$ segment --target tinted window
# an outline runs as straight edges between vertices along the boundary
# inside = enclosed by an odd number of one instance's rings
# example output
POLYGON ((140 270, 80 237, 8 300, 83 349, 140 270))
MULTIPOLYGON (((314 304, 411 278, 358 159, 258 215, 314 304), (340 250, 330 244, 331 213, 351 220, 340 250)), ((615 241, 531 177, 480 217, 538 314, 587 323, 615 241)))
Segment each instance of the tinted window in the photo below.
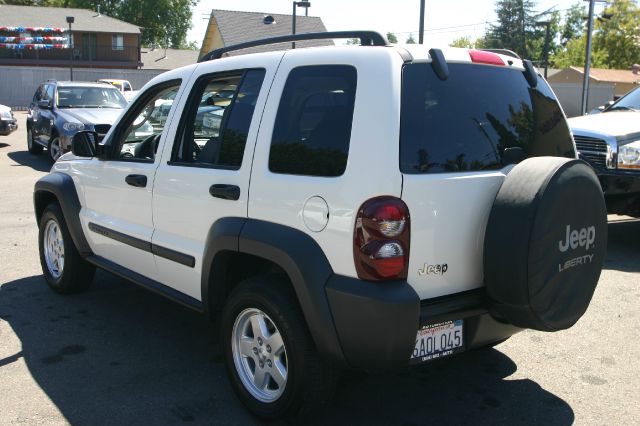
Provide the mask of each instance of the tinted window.
POLYGON ((208 166, 237 169, 241 166, 245 147, 256 103, 265 74, 265 70, 251 70, 244 73, 205 77, 195 84, 194 94, 190 99, 190 104, 183 135, 175 152, 174 161, 193 165, 208 166))
POLYGON ((547 84, 540 78, 536 88, 529 88, 522 71, 491 66, 464 64, 449 64, 450 77, 443 82, 436 76, 430 64, 406 64, 403 73, 400 156, 400 168, 403 173, 455 172, 498 169, 508 164, 515 163, 532 156, 557 156, 576 157, 567 124, 556 100, 547 84))
POLYGON ((624 110, 640 110, 640 89, 635 89, 624 96, 607 109, 607 111, 624 110))
POLYGON ((292 70, 287 80, 279 106, 275 124, 269 158, 269 168, 272 172, 281 173, 332 177, 342 175, 346 168, 351 131, 357 80, 357 74, 355 68, 348 66, 331 66, 300 67, 292 70))

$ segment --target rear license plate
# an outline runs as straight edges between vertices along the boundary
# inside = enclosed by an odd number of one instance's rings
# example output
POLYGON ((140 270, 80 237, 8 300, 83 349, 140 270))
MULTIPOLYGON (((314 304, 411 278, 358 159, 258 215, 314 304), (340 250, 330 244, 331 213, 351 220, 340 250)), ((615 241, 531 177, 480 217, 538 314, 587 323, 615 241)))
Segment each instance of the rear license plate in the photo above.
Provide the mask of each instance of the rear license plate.
POLYGON ((418 330, 414 350, 410 359, 410 364, 414 364, 447 356, 460 352, 464 350, 463 329, 463 320, 456 320, 433 324, 425 325, 418 330))

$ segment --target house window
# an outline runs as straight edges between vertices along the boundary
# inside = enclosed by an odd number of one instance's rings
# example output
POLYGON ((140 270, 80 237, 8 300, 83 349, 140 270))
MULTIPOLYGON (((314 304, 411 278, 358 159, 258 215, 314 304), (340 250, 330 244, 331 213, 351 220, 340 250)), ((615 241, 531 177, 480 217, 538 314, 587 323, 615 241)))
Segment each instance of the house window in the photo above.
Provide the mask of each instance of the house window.
POLYGON ((112 35, 112 50, 117 50, 119 51, 124 50, 123 35, 121 34, 114 34, 116 35, 112 35))

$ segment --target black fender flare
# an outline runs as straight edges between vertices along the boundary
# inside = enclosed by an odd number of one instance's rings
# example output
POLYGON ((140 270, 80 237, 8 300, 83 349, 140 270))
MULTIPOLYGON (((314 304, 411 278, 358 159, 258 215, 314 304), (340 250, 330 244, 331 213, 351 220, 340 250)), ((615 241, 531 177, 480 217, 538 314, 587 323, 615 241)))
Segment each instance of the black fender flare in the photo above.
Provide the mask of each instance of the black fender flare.
POLYGON ((81 226, 80 215, 81 206, 73 180, 69 175, 59 172, 53 172, 41 178, 35 183, 33 196, 35 213, 38 224, 42 213, 51 200, 52 196, 56 199, 61 208, 69 231, 76 248, 82 257, 86 257, 92 255, 92 251, 87 241, 81 226))
POLYGON ((280 266, 287 274, 292 284, 308 326, 317 348, 323 358, 339 365, 346 365, 346 361, 339 341, 325 289, 328 280, 334 274, 329 262, 320 247, 313 238, 301 231, 284 225, 254 219, 240 218, 223 218, 214 223, 208 235, 203 258, 202 281, 202 293, 204 305, 208 310, 210 296, 214 297, 224 291, 226 272, 224 258, 225 252, 240 252, 268 260, 280 266))

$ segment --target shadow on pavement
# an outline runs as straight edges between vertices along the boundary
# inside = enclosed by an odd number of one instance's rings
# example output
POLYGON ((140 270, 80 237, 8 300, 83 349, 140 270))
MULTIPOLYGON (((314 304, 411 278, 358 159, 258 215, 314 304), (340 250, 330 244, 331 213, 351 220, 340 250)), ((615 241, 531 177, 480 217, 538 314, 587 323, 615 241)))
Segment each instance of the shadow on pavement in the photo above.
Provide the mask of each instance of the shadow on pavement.
MULTIPOLYGON (((19 279, 0 286, 0 319, 8 322, 21 342, 22 351, 0 360, 0 368, 24 358, 33 378, 71 424, 163 424, 188 422, 192 424, 260 424, 251 417, 235 397, 228 383, 213 326, 198 314, 99 270, 91 290, 79 295, 61 296, 50 291, 41 276, 19 279)), ((526 424, 570 425, 574 420, 573 411, 567 403, 530 380, 506 380, 518 368, 510 359, 494 348, 464 354, 451 360, 379 376, 349 375, 343 379, 333 402, 314 418, 312 424, 393 425, 445 424, 526 424)))
POLYGON ((609 221, 608 230, 608 248, 604 268, 628 272, 640 272, 640 220, 636 219, 609 221))
POLYGON ((0 148, 4 148, 10 146, 10 144, 2 142, 0 142, 0 148))
POLYGON ((18 164, 12 166, 25 166, 30 167, 35 170, 42 172, 47 172, 52 168, 52 163, 47 154, 46 151, 39 155, 35 155, 31 154, 27 151, 15 151, 7 154, 9 158, 18 164))

